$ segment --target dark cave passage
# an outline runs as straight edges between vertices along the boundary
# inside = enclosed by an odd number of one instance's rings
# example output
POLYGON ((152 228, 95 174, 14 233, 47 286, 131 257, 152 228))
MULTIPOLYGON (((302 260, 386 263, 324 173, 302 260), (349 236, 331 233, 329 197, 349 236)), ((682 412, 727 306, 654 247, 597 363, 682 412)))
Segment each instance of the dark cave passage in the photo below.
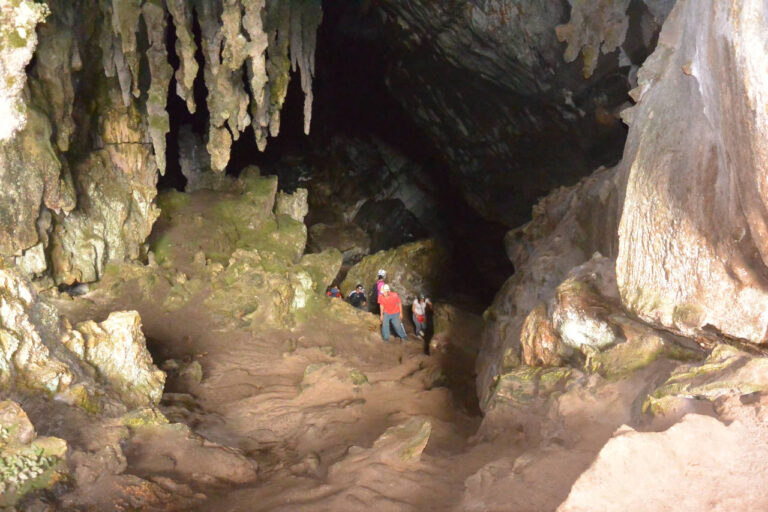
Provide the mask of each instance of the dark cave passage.
MULTIPOLYGON (((278 175, 281 189, 290 192, 299 187, 309 188, 310 212, 306 219, 308 229, 317 224, 339 227, 355 225, 370 235, 370 253, 429 237, 439 237, 451 250, 453 271, 446 277, 451 289, 470 295, 486 305, 514 270, 505 253, 502 239, 509 229, 530 218, 530 207, 555 187, 572 184, 597 165, 613 165, 620 157, 627 129, 608 111, 627 91, 625 73, 602 76, 599 88, 575 93, 573 101, 595 107, 596 124, 580 123, 592 132, 585 138, 583 128, 573 132, 561 123, 545 120, 561 115, 538 98, 509 93, 480 77, 468 83, 454 66, 436 61, 427 50, 428 40, 411 53, 405 46, 392 42, 397 30, 371 4, 324 0, 324 20, 318 31, 314 107, 310 136, 303 134, 303 96, 298 75, 290 83, 282 111, 279 137, 270 138, 264 153, 258 150, 251 126, 233 142, 226 173, 237 176, 243 168, 256 164, 264 175, 278 175), (464 163, 452 146, 460 140, 445 140, 439 135, 453 128, 422 124, 413 112, 422 108, 412 95, 448 108, 465 99, 474 123, 487 132, 472 150, 483 164, 464 163), (498 123, 520 111, 534 119, 526 132, 499 136, 498 123), (445 90, 433 90, 417 73, 442 80, 445 90), (505 143, 517 149, 505 150, 514 160, 499 161, 496 155, 505 143), (495 219, 489 212, 505 211, 516 212, 495 219), (484 94, 494 101, 483 104, 484 94)), ((171 84, 168 96, 171 130, 168 136, 167 170, 158 187, 183 189, 186 182, 181 166, 209 169, 205 147, 208 127, 207 90, 199 74, 194 88, 198 111, 191 115, 171 84)), ((169 51, 176 42, 172 25, 166 40, 169 51)), ((168 51, 174 69, 179 65, 174 52, 168 51)), ((197 62, 203 68, 203 56, 198 44, 197 62)), ((195 37, 200 40, 200 26, 195 22, 195 37)))

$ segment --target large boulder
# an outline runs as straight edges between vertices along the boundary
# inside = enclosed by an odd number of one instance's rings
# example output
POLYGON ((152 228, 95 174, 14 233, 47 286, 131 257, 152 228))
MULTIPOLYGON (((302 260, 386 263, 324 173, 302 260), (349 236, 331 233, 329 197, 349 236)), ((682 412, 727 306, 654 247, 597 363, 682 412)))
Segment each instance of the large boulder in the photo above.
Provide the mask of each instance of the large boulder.
POLYGON ((0 259, 0 387, 7 392, 19 391, 50 396, 59 401, 85 408, 92 412, 122 413, 128 408, 157 405, 162 394, 165 377, 152 363, 141 328, 140 318, 136 312, 115 313, 99 324, 90 321, 79 324, 74 330, 67 320, 59 316, 57 310, 36 294, 29 281, 16 269, 0 259))
POLYGON ((653 512, 673 509, 678 511, 761 509, 768 507, 768 499, 762 489, 768 484, 766 462, 768 451, 762 438, 764 434, 765 414, 762 410, 750 410, 743 420, 725 424, 712 417, 695 414, 686 415, 682 421, 663 432, 642 432, 624 425, 617 429, 613 436, 601 450, 594 462, 575 482, 566 500, 556 509, 560 512, 584 512, 596 510, 641 510, 653 512))
POLYGON ((663 27, 657 49, 639 72, 640 85, 632 94, 638 103, 626 116, 631 126, 622 167, 628 179, 621 218, 617 271, 618 284, 623 302, 630 311, 649 323, 690 336, 703 336, 715 332, 756 343, 768 342, 768 216, 768 191, 765 185, 765 170, 768 166, 768 143, 763 135, 768 129, 768 118, 763 99, 768 92, 768 54, 763 50, 768 44, 768 34, 764 29, 765 2, 755 0, 702 3, 691 0, 679 0, 663 27))
POLYGON ((376 280, 378 269, 387 270, 387 282, 395 292, 399 293, 405 304, 409 303, 421 292, 433 297, 443 292, 449 283, 448 274, 448 255, 446 250, 437 240, 429 239, 408 244, 386 251, 381 251, 365 257, 357 264, 351 268, 341 286, 342 291, 345 295, 352 291, 358 283, 362 283, 368 291, 372 288, 376 280))

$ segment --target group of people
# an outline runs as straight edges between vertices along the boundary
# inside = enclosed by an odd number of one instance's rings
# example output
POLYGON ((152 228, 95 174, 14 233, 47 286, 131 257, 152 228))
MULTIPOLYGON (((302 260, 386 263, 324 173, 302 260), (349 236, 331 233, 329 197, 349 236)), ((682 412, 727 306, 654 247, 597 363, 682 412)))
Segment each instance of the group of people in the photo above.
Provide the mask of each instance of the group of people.
MULTIPOLYGON (((385 342, 389 341, 391 328, 402 343, 407 337, 403 321, 403 303, 398 293, 394 292, 386 282, 387 272, 381 268, 377 273, 377 279, 375 287, 371 290, 371 294, 377 306, 381 324, 382 337, 385 342)), ((412 320, 414 324, 416 335, 422 338, 426 335, 427 323, 427 316, 432 307, 431 301, 421 292, 411 305, 412 320)), ((347 295, 347 302, 359 309, 368 310, 368 302, 363 285, 359 284, 347 295)), ((334 284, 325 292, 329 297, 342 298, 342 294, 338 286, 334 284)))

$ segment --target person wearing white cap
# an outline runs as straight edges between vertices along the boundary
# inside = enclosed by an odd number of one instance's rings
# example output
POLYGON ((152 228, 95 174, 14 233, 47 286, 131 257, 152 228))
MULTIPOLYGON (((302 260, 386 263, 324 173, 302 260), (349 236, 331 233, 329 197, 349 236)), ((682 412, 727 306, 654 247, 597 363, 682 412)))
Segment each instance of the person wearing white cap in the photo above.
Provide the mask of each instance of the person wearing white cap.
POLYGON ((383 341, 388 342, 390 333, 390 323, 394 329, 396 336, 400 338, 401 342, 406 339, 406 333, 402 321, 403 316, 402 309, 402 303, 398 294, 391 291, 389 285, 385 284, 381 288, 381 293, 378 298, 378 303, 380 306, 380 317, 383 341))

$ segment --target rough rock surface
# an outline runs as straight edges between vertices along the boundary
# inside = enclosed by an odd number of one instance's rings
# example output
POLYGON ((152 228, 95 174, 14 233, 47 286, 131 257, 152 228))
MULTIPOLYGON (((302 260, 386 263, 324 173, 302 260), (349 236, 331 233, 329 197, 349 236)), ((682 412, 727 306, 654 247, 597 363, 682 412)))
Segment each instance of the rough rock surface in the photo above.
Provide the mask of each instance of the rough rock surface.
POLYGON ((34 427, 24 411, 18 403, 11 401, 1 401, 0 406, 0 507, 14 507, 23 496, 31 491, 49 488, 63 480, 66 472, 65 458, 67 451, 67 444, 64 440, 53 437, 37 437, 34 427))
POLYGON ((352 291, 358 283, 362 283, 367 290, 371 289, 375 283, 378 270, 383 269, 387 271, 387 282, 393 290, 398 293, 405 304, 409 304, 420 292, 433 297, 444 291, 446 284, 446 278, 449 267, 446 263, 447 254, 445 249, 439 242, 430 239, 408 244, 386 251, 381 251, 365 257, 350 269, 340 288, 345 295, 352 291))
POLYGON ((714 418, 693 414, 687 415, 683 420, 666 431, 658 433, 638 432, 627 426, 621 426, 601 451, 594 463, 576 482, 567 499, 557 510, 563 512, 602 510, 634 510, 661 511, 671 509, 686 511, 708 510, 723 511, 746 508, 759 509, 768 506, 768 501, 762 489, 766 483, 766 447, 760 440, 765 436, 766 420, 764 410, 755 415, 727 425, 714 418), (702 442, 705 438, 707 448, 702 450, 702 442))
POLYGON ((203 53, 207 61, 202 72, 211 94, 206 100, 212 118, 209 142, 214 170, 221 171, 228 165, 230 144, 252 123, 262 150, 269 132, 276 136, 291 69, 300 73, 305 98, 306 130, 311 118, 315 34, 323 14, 318 1, 277 2, 201 0, 192 4, 151 0, 143 3, 88 0, 52 0, 45 4, 4 1, 0 37, 0 112, 5 120, 0 145, 0 252, 12 258, 29 274, 51 273, 57 283, 93 282, 101 277, 108 260, 139 260, 146 257, 144 243, 158 214, 153 204, 156 193, 157 172, 165 172, 165 142, 170 126, 165 104, 173 73, 166 50, 167 25, 173 20, 181 66, 176 73, 177 91, 192 112, 196 109, 191 87, 199 71, 195 58, 194 16, 205 34, 203 53), (50 13, 39 31, 39 44, 35 26, 50 13), (24 73, 37 44, 37 57, 24 73), (250 90, 243 86, 247 74, 250 90))
POLYGON ((690 336, 708 329, 756 343, 766 342, 768 326, 768 285, 764 273, 768 259, 765 175, 766 162, 764 134, 768 123, 763 100, 768 90, 768 78, 764 48, 768 40, 760 20, 766 9, 763 1, 748 1, 702 4, 679 0, 661 32, 658 48, 639 72, 640 85, 632 94, 639 103, 626 115, 631 124, 623 165, 628 181, 619 230, 620 240, 617 267, 618 284, 625 306, 646 321, 690 336))
MULTIPOLYGON (((602 169, 573 187, 558 189, 540 201, 533 211, 533 221, 507 234, 507 252, 517 271, 503 286, 486 312, 482 347, 477 361, 478 391, 482 398, 490 390, 497 375, 519 364, 522 355, 521 334, 526 318, 536 308, 553 300, 558 286, 564 281, 572 269, 588 261, 595 251, 607 257, 615 256, 617 243, 618 209, 621 185, 615 169, 602 169)), ((530 338, 527 329, 525 343, 529 348, 538 343, 530 338)), ((533 354, 529 351, 525 357, 533 360, 533 354)))
POLYGON ((453 174, 470 204, 485 216, 515 226, 525 220, 534 201, 558 184, 573 183, 600 165, 609 165, 620 159, 624 133, 618 114, 633 83, 634 71, 653 48, 657 32, 672 3, 655 1, 630 2, 625 0, 531 2, 527 0, 484 0, 468 2, 404 2, 388 0, 379 3, 380 10, 386 12, 390 37, 400 42, 402 56, 387 75, 389 88, 448 161, 448 170, 453 174), (566 52, 558 37, 569 41, 566 52))
POLYGON ((73 342, 67 346, 96 369, 98 373, 112 388, 117 390, 122 401, 131 407, 158 405, 162 394, 166 375, 154 365, 146 346, 146 342, 141 329, 141 319, 136 311, 112 312, 105 321, 98 323, 91 321, 78 324, 75 330, 81 334, 82 346, 76 346, 73 342))
POLYGON ((8 140, 20 129, 24 127, 26 120, 26 106, 22 100, 22 94, 26 81, 25 67, 31 60, 37 44, 36 26, 43 21, 49 13, 46 5, 26 0, 18 2, 4 0, 0 5, 0 62, 0 75, 3 79, 0 85, 0 117, 3 121, 0 131, 0 142, 8 140))

